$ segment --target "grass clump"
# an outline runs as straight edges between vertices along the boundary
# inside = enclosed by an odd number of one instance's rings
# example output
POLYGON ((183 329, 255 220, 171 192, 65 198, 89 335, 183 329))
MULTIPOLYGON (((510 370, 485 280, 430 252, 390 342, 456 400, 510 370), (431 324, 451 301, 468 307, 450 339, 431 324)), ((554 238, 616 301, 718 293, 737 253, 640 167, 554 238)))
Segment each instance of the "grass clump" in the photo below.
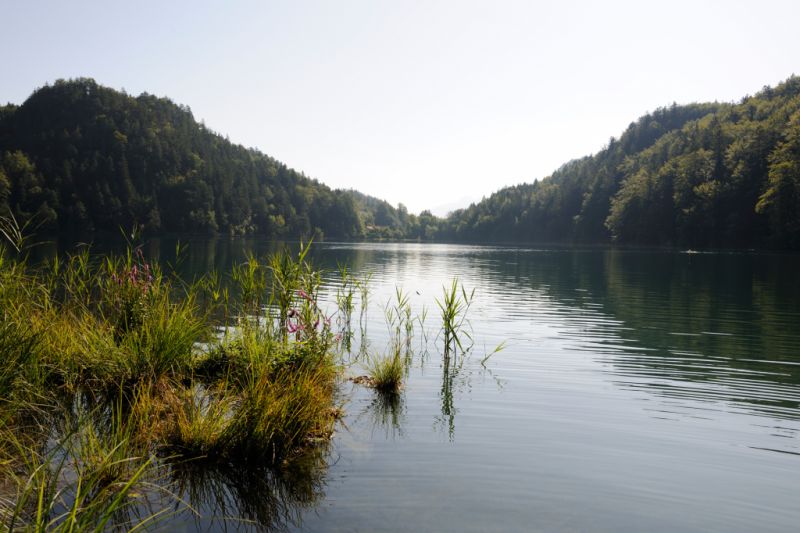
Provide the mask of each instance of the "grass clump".
POLYGON ((143 494, 159 493, 164 465, 201 459, 225 466, 243 462, 273 467, 333 433, 335 383, 340 370, 333 358, 334 342, 329 320, 317 304, 321 275, 306 260, 308 244, 295 256, 283 250, 265 261, 251 257, 231 273, 239 298, 231 304, 216 275, 188 284, 165 274, 135 246, 121 256, 92 257, 87 250, 35 266, 28 263, 22 238, 7 227, 0 236, 15 237, 13 244, 0 244, 0 455, 0 530, 79 530, 112 527, 124 529, 150 524, 160 513, 141 512, 143 494))
POLYGON ((372 358, 367 365, 367 369, 370 379, 368 383, 374 388, 381 392, 398 392, 402 387, 402 382, 407 370, 406 359, 402 357, 399 345, 395 345, 390 355, 372 358))

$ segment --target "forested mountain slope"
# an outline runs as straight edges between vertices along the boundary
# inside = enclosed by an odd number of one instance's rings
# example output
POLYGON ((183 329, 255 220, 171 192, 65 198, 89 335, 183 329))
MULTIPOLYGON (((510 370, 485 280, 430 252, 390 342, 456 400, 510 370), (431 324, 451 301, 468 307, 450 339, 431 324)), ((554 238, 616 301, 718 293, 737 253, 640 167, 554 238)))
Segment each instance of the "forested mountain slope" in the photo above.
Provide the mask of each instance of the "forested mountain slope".
POLYGON ((639 119, 596 155, 572 161, 541 181, 502 189, 484 200, 450 216, 439 228, 439 238, 461 241, 507 241, 581 243, 614 243, 703 247, 755 247, 800 248, 800 78, 794 76, 775 88, 768 88, 735 104, 694 104, 660 109, 639 119))
POLYGON ((12 211, 19 220, 33 219, 47 229, 70 230, 113 229, 140 224, 148 231, 228 232, 233 234, 258 233, 269 237, 322 235, 334 238, 357 238, 363 235, 363 225, 352 193, 332 189, 257 151, 234 144, 195 121, 190 110, 166 99, 144 94, 134 97, 99 85, 89 78, 58 82, 35 91, 21 106, 0 107, 0 212, 12 211))
POLYGON ((113 230, 139 224, 148 232, 171 231, 253 233, 272 238, 310 236, 338 239, 376 238, 484 242, 609 243, 702 247, 769 247, 800 250, 800 78, 793 77, 774 88, 768 88, 735 104, 693 104, 659 109, 639 119, 596 154, 567 163, 545 179, 500 190, 478 203, 438 220, 427 211, 415 216, 402 207, 350 190, 334 190, 253 149, 234 144, 195 121, 189 109, 145 93, 135 97, 99 85, 90 79, 59 81, 36 91, 21 105, 0 107, 0 214, 11 212, 21 221, 32 219, 45 230, 113 230))

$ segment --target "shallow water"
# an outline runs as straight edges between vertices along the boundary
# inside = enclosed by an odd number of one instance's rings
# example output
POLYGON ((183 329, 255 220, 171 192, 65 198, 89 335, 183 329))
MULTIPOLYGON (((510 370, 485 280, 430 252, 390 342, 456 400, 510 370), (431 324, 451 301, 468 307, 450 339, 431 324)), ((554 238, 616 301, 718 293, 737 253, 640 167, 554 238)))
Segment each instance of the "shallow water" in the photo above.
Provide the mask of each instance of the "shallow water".
MULTIPOLYGON (((389 338, 382 309, 399 285, 409 293, 416 314, 427 306, 427 343, 418 327, 413 342, 414 362, 402 394, 390 402, 362 386, 344 382, 341 392, 347 414, 312 480, 268 480, 247 485, 257 508, 261 490, 277 512, 261 516, 266 525, 306 531, 796 531, 800 518, 800 256, 746 253, 691 254, 659 251, 563 250, 416 244, 317 244, 313 251, 314 261, 333 271, 337 263, 348 263, 357 275, 372 271, 370 303, 365 322, 370 354, 384 352, 389 338), (455 275, 476 295, 469 316, 476 344, 454 369, 443 369, 435 299, 455 275), (503 340, 507 346, 481 366, 481 358, 503 340)), ((249 250, 261 253, 271 245, 255 241, 191 241, 183 270, 187 275, 215 268, 223 272, 249 250)), ((169 528, 192 530, 249 529, 250 523, 220 520, 220 515, 248 515, 227 484, 211 490, 230 499, 230 508, 223 511, 211 503, 203 510, 217 519, 178 515, 169 528)), ((355 353, 360 340, 358 305, 354 314, 355 353)), ((173 246, 166 241, 151 243, 151 255, 173 246)), ((353 353, 350 375, 362 373, 353 353)))

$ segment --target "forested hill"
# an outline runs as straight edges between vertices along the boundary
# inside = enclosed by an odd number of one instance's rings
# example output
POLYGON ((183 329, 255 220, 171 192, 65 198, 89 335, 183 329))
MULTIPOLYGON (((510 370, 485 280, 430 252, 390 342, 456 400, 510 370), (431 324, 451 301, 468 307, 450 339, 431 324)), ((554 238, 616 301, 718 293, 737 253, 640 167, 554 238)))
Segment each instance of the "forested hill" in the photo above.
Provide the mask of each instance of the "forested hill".
POLYGON ((641 118, 595 155, 572 161, 541 181, 503 189, 469 208, 455 212, 439 227, 438 238, 461 241, 507 241, 578 243, 610 243, 704 247, 765 247, 800 249, 800 78, 794 76, 775 88, 767 88, 737 104, 697 104, 664 108, 641 118))
MULTIPOLYGON (((0 214, 13 213, 20 221, 34 219, 42 229, 83 230, 130 228, 135 222, 149 231, 225 232, 235 234, 256 233, 271 237, 312 236, 331 238, 358 238, 364 235, 365 220, 372 212, 349 191, 334 190, 257 151, 233 144, 195 121, 190 110, 167 99, 145 94, 135 97, 99 85, 89 78, 58 82, 35 91, 21 106, 0 107, 0 214)), ((389 205, 391 215, 397 211, 389 205)))
POLYGON ((263 153, 234 144, 195 121, 189 109, 146 93, 135 97, 99 85, 90 79, 59 81, 36 91, 20 106, 0 106, 0 216, 12 212, 19 221, 32 220, 43 230, 75 231, 114 230, 138 224, 148 231, 256 233, 270 238, 312 236, 334 239, 378 238, 484 242, 605 243, 699 247, 764 247, 800 249, 800 78, 794 77, 734 104, 696 104, 663 108, 639 119, 597 154, 569 162, 544 180, 503 189, 480 202, 440 220, 425 211, 419 215, 351 190, 334 190, 291 169, 263 153))

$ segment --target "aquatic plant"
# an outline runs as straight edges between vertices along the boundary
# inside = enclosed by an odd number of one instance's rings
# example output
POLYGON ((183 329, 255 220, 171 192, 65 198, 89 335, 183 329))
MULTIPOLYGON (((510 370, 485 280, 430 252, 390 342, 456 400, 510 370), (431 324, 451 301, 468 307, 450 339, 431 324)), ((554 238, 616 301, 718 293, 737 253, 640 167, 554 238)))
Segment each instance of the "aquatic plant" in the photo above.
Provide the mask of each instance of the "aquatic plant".
POLYGON ((245 262, 241 264, 234 265, 232 273, 232 279, 237 284, 239 291, 240 319, 240 325, 246 326, 248 317, 256 317, 260 314, 265 301, 265 293, 267 285, 266 270, 264 266, 254 255, 250 254, 245 262))
POLYGON ((153 457, 135 444, 133 427, 119 410, 114 410, 109 420, 100 417, 98 412, 82 412, 73 424, 68 417, 62 421, 58 439, 44 447, 48 433, 44 428, 38 429, 39 439, 8 426, 0 428, 0 441, 14 450, 13 459, 5 461, 0 468, 0 474, 11 496, 0 500, 0 523, 7 531, 79 531, 88 530, 101 531, 107 528, 131 530, 152 525, 170 511, 166 505, 159 511, 152 511, 141 505, 146 501, 145 490, 154 498, 167 497, 166 489, 157 483, 160 473, 153 457))
POLYGON ((443 285, 443 293, 441 301, 437 297, 436 302, 441 312, 442 328, 441 332, 444 342, 444 355, 456 354, 456 349, 465 352, 463 340, 472 341, 471 333, 468 329, 469 324, 467 316, 468 311, 472 304, 474 296, 474 289, 468 293, 463 284, 459 284, 458 278, 454 278, 449 287, 443 285))
POLYGON ((347 264, 337 264, 340 279, 336 291, 337 315, 337 324, 339 331, 339 335, 340 345, 344 352, 349 352, 351 348, 353 335, 352 330, 352 315, 354 308, 355 281, 348 269, 347 264))
POLYGON ((391 338, 391 342, 398 350, 402 346, 407 354, 410 352, 410 348, 414 332, 414 322, 412 318, 412 313, 409 295, 403 291, 402 287, 395 287, 395 301, 387 303, 384 309, 385 313, 386 322, 391 338))
POLYGON ((366 332, 366 319, 369 303, 369 296, 371 291, 370 284, 372 277, 372 272, 367 272, 359 279, 355 279, 354 283, 359 292, 360 310, 360 316, 359 321, 362 332, 362 337, 366 332))
POLYGON ((162 275, 158 265, 147 260, 141 248, 129 248, 127 254, 92 257, 87 249, 31 267, 14 245, 0 244, 0 355, 6 363, 0 371, 0 481, 4 491, 0 503, 0 523, 12 529, 81 530, 93 525, 126 529, 150 524, 160 513, 139 515, 142 494, 167 489, 160 474, 166 460, 203 459, 228 464, 246 461, 275 467, 299 450, 328 439, 335 421, 334 390, 339 369, 332 356, 334 340, 329 321, 317 303, 321 276, 306 260, 308 244, 294 257, 284 252, 262 261, 251 257, 232 274, 242 299, 235 328, 228 324, 228 296, 215 276, 187 283, 162 275), (216 326, 226 333, 216 336, 210 334, 216 326))
POLYGON ((340 325, 343 330, 349 330, 354 306, 355 280, 349 272, 347 265, 341 263, 337 265, 340 278, 336 293, 336 300, 340 325))
POLYGON ((32 331, 29 327, 23 327, 19 322, 10 320, 6 313, 1 313, 0 318, 0 355, 2 361, 0 368, 0 409, 8 410, 18 401, 30 399, 30 391, 38 388, 42 380, 39 365, 40 336, 36 331, 32 331))
POLYGON ((271 292, 270 303, 277 306, 278 312, 278 324, 284 338, 288 333, 288 323, 289 315, 299 295, 303 294, 310 297, 305 301, 315 300, 316 292, 319 287, 321 278, 318 272, 306 260, 312 241, 306 243, 300 243, 300 248, 295 259, 284 248, 276 252, 269 258, 268 264, 271 274, 271 292))
POLYGON ((368 382, 372 387, 381 392, 389 392, 393 393, 399 391, 402 386, 403 379, 407 370, 406 360, 402 357, 400 346, 395 344, 390 354, 383 356, 376 356, 370 359, 366 366, 370 378, 368 382))

